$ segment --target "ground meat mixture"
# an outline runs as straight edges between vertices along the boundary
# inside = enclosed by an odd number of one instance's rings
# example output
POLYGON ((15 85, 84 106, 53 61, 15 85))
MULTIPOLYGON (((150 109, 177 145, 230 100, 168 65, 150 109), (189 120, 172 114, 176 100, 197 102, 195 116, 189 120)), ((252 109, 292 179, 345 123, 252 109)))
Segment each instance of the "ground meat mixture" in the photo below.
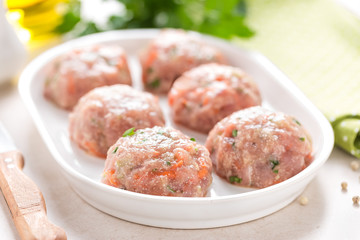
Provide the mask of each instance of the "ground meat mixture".
POLYGON ((109 147, 115 143, 124 131, 132 127, 137 129, 158 126, 164 126, 165 123, 163 115, 158 102, 158 98, 149 93, 138 91, 127 85, 117 84, 118 85, 106 86, 95 88, 81 98, 70 115, 69 120, 69 130, 71 139, 80 147, 89 153, 93 155, 105 158, 109 147))
POLYGON ((63 109, 71 110, 82 96, 90 90, 100 86, 118 84, 124 84, 131 85, 132 82, 125 53, 121 47, 116 45, 95 45, 74 49, 60 56, 52 63, 51 68, 48 73, 44 88, 44 96, 63 109))
POLYGON ((170 127, 154 127, 152 128, 140 129, 135 132, 131 129, 125 132, 123 136, 109 149, 103 173, 102 182, 111 186, 135 192, 154 195, 166 196, 189 197, 205 197, 212 182, 212 164, 210 159, 208 150, 193 139, 170 127))
POLYGON ((247 187, 262 188, 281 182, 297 174, 309 165, 312 160, 311 154, 312 148, 311 140, 309 135, 299 121, 295 118, 280 112, 276 112, 260 107, 251 107, 234 113, 220 121, 210 132, 206 142, 206 146, 210 152, 216 173, 230 182, 234 184, 247 187))
POLYGON ((140 55, 140 61, 142 66, 144 87, 150 91, 158 93, 167 93, 171 87, 174 80, 186 71, 201 64, 213 62, 221 63, 225 63, 224 57, 219 51, 203 42, 201 38, 181 30, 168 29, 161 31, 158 37, 156 37, 140 55))
POLYGON ((186 72, 179 78, 175 82, 168 95, 169 104, 172 110, 172 117, 175 122, 196 130, 206 133, 210 131, 218 121, 238 110, 253 106, 260 105, 261 101, 260 93, 256 84, 248 75, 238 68, 214 63, 210 63, 199 66, 186 72))

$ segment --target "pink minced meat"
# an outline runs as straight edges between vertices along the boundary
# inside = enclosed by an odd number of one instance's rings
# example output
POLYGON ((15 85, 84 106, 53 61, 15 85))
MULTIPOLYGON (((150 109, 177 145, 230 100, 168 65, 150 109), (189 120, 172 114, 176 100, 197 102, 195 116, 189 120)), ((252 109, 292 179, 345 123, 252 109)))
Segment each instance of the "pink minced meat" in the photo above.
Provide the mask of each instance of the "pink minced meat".
POLYGON ((93 155, 105 158, 109 147, 115 143, 118 138, 122 135, 125 130, 133 127, 137 129, 156 126, 163 126, 165 122, 162 111, 159 105, 157 97, 149 93, 138 91, 127 85, 118 84, 116 85, 99 87, 92 90, 81 98, 70 115, 69 120, 69 130, 71 139, 81 148, 93 155))
POLYGON ((140 129, 135 132, 129 131, 122 137, 109 149, 103 173, 102 182, 111 186, 135 192, 153 195, 185 197, 205 197, 212 182, 212 165, 208 150, 203 146, 179 131, 169 127, 154 127, 152 128, 140 129))
POLYGON ((245 72, 238 68, 214 63, 211 63, 198 66, 186 72, 179 78, 175 81, 168 95, 169 104, 171 108, 173 120, 177 123, 181 124, 190 128, 196 130, 206 133, 210 131, 216 123, 233 112, 249 107, 261 104, 261 98, 260 93, 256 84, 245 72))
POLYGON ((158 93, 167 93, 171 87, 174 80, 184 72, 203 63, 217 62, 218 63, 225 63, 222 53, 213 47, 208 45, 199 37, 181 30, 165 29, 154 39, 140 55, 140 61, 142 66, 143 80, 144 85, 147 90, 158 93))
POLYGON ((61 55, 53 62, 47 76, 44 88, 44 96, 63 109, 71 110, 82 96, 93 88, 106 85, 121 84, 131 85, 132 81, 127 62, 126 55, 122 48, 116 45, 95 45, 74 49, 61 55))
POLYGON ((311 154, 312 148, 311 140, 309 135, 300 122, 293 117, 280 112, 274 112, 261 107, 251 107, 234 113, 216 124, 210 132, 206 142, 206 146, 210 152, 215 171, 221 177, 234 184, 247 187, 262 188, 281 182, 297 174, 309 165, 312 160, 311 154))

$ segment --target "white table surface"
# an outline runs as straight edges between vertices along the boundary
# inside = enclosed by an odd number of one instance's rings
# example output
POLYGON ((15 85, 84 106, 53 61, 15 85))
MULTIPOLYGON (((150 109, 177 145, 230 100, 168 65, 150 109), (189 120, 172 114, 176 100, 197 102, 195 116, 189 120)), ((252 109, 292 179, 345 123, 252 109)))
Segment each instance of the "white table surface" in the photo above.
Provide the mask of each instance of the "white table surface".
MULTIPOLYGON (((76 194, 61 174, 58 167, 39 134, 30 115, 20 97, 16 86, 9 84, 0 85, 0 119, 12 136, 15 143, 22 152, 25 158, 24 172, 36 183, 41 190, 46 202, 49 219, 55 224, 65 229, 68 239, 207 239, 274 239, 278 240, 287 239, 360 239, 360 208, 352 204, 352 197, 360 194, 360 170, 354 172, 350 167, 350 163, 355 158, 336 148, 318 174, 304 191, 303 195, 307 197, 310 202, 304 207, 296 201, 272 215, 250 222, 232 226, 212 229, 190 230, 178 230, 155 228, 132 223, 113 217, 102 212, 89 205, 76 194), (345 180, 348 184, 348 192, 342 192, 340 184, 345 180)), ((12 221, 11 216, 3 196, 0 196, 0 239, 19 239, 16 229, 12 221)))

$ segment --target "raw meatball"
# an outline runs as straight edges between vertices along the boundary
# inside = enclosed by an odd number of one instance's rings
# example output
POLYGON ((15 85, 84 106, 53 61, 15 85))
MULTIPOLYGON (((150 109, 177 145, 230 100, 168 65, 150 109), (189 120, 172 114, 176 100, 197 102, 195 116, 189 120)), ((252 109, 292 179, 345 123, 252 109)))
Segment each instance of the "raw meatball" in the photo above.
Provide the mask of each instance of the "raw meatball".
POLYGON ((125 85, 117 84, 118 85, 106 86, 94 89, 81 98, 70 115, 69 120, 69 130, 71 139, 81 148, 93 155, 105 158, 108 150, 124 132, 126 130, 133 127, 136 129, 157 126, 155 125, 163 126, 165 122, 163 116, 162 112, 158 103, 158 98, 149 93, 141 92, 136 90, 129 86, 125 85))
POLYGON ((283 181, 297 174, 309 165, 312 160, 311 154, 312 150, 312 146, 310 137, 304 128, 295 118, 280 112, 275 112, 259 107, 251 107, 234 113, 217 123, 210 133, 206 142, 206 146, 210 152, 216 173, 228 181, 237 185, 248 187, 263 188, 283 181))
POLYGON ((48 99, 52 101, 60 107, 64 109, 71 110, 82 96, 90 90, 100 86, 118 84, 124 84, 131 85, 132 82, 125 53, 121 47, 114 45, 95 45, 76 49, 75 49, 62 55, 55 60, 50 69, 44 87, 44 96, 48 99))
POLYGON ((261 100, 260 93, 256 84, 250 77, 239 68, 212 63, 202 65, 186 72, 179 78, 175 82, 169 93, 169 104, 172 110, 172 116, 175 122, 196 130, 206 133, 210 131, 216 123, 233 112, 249 107, 261 104, 261 100))
POLYGON ((171 87, 174 80, 184 72, 203 63, 209 63, 211 62, 226 63, 221 53, 216 49, 206 44, 198 37, 182 30, 166 29, 161 32, 159 36, 154 39, 145 50, 140 55, 140 60, 143 72, 143 82, 147 90, 159 93, 167 93, 171 87))
POLYGON ((203 146, 179 131, 169 127, 154 127, 152 128, 140 129, 135 132, 130 129, 109 149, 103 174, 102 182, 111 186, 135 192, 154 195, 166 196, 189 197, 205 197, 212 182, 212 165, 208 150, 203 146))

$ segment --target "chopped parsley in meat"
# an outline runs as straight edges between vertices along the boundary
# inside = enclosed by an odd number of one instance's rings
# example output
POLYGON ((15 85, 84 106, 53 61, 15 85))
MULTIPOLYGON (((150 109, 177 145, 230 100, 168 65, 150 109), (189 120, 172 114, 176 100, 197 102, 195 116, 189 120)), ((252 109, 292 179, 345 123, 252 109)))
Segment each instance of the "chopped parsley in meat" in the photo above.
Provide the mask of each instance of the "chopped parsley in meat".
POLYGON ((154 88, 158 88, 160 85, 160 80, 161 79, 157 78, 156 79, 148 84, 149 87, 154 88))
POLYGON ((116 153, 118 149, 118 145, 113 151, 113 153, 116 153))
POLYGON ((301 126, 301 124, 298 120, 294 118, 293 121, 300 126, 301 126))
POLYGON ((274 173, 278 173, 278 171, 279 170, 275 169, 277 165, 278 166, 279 165, 279 161, 277 160, 270 160, 271 168, 272 169, 274 173))
POLYGON ((232 132, 232 136, 235 137, 237 136, 238 132, 238 130, 234 129, 232 132))
POLYGON ((230 176, 229 179, 230 183, 241 183, 242 180, 243 179, 236 176, 230 176))
POLYGON ((123 137, 131 136, 135 134, 134 129, 136 128, 131 128, 127 130, 126 130, 122 136, 123 137))
POLYGON ((175 190, 174 190, 168 185, 167 184, 167 188, 170 192, 175 193, 175 190))

